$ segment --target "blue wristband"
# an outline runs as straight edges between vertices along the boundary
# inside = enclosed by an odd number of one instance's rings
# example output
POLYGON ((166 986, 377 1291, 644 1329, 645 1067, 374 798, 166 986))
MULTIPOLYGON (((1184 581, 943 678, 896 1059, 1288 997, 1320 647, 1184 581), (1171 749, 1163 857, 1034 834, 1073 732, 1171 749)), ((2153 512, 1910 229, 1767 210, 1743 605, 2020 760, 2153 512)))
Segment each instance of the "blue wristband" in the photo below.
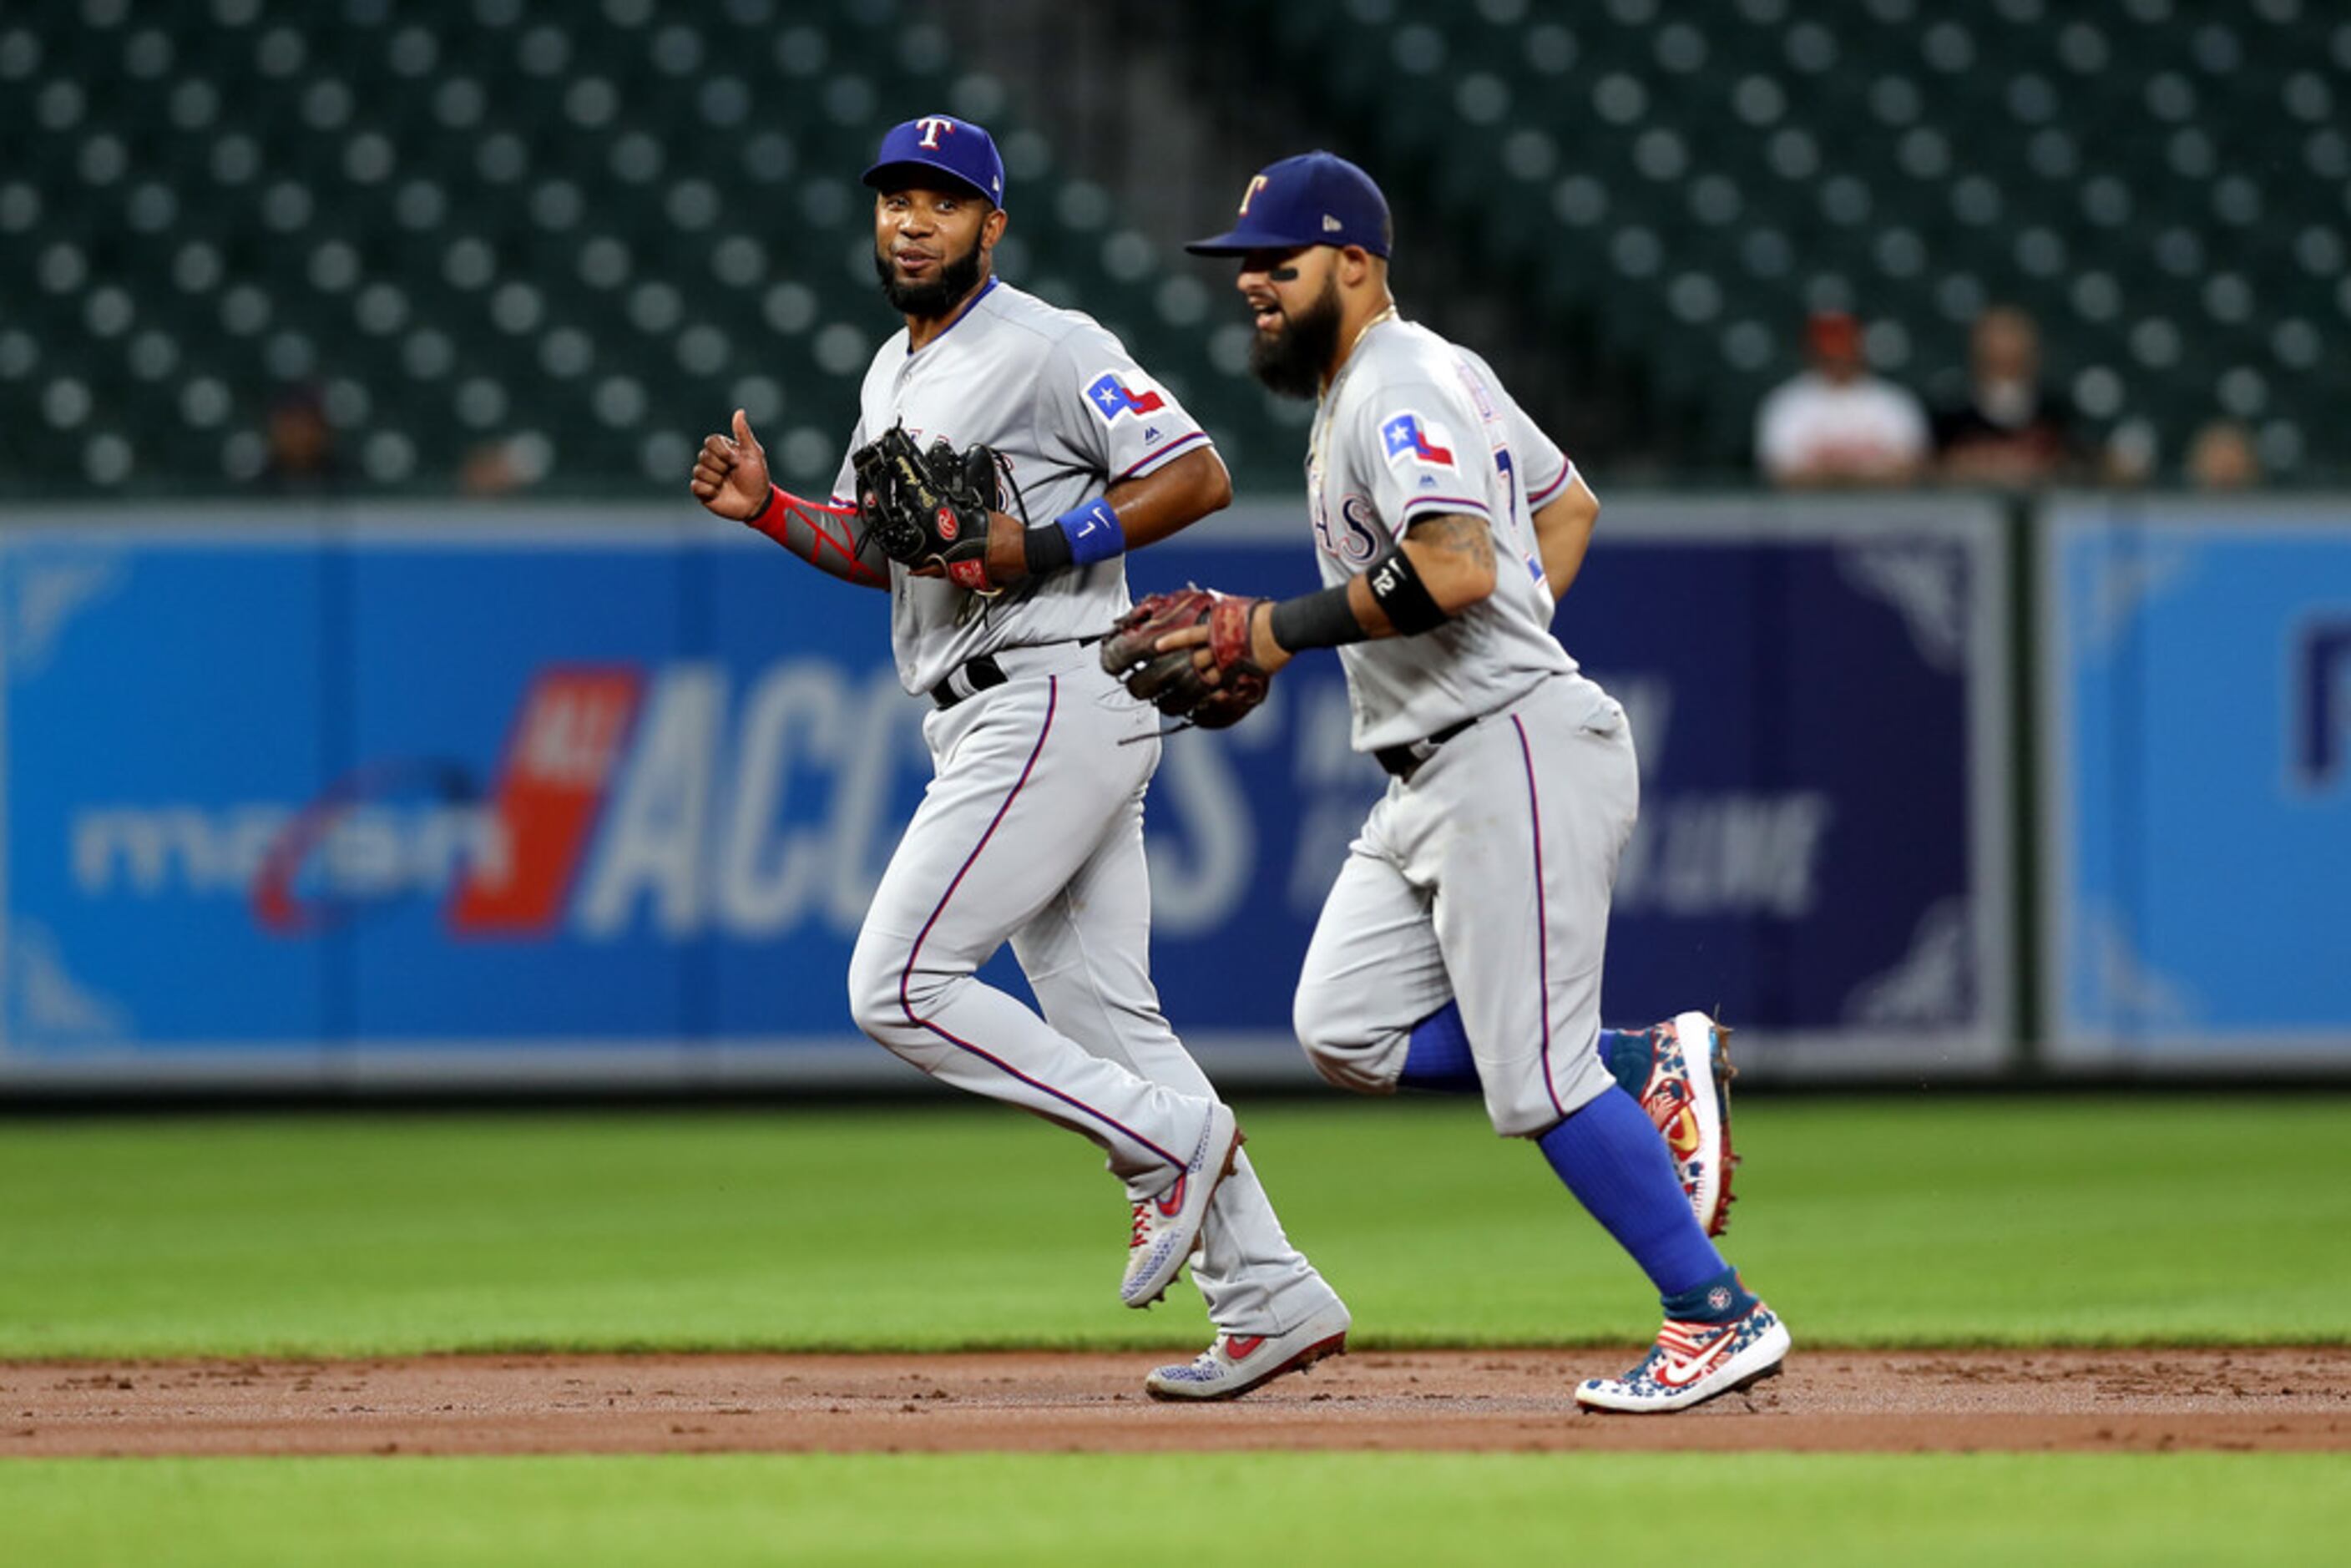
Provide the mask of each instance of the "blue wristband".
POLYGON ((1123 528, 1113 509, 1102 497, 1097 497, 1085 505, 1070 510, 1054 520, 1070 542, 1072 565, 1085 566, 1123 553, 1126 548, 1123 528))

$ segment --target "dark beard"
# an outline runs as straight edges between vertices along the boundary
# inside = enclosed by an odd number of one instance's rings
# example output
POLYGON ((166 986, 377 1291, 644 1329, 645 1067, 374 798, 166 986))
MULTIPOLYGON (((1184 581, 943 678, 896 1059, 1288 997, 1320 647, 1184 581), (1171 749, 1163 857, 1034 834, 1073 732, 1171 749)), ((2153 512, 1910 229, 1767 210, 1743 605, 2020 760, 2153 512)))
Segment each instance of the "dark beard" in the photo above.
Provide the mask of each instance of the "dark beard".
POLYGON ((877 247, 874 257, 876 271, 883 291, 892 308, 904 315, 927 320, 946 317, 978 286, 981 271, 981 247, 977 243, 965 256, 944 264, 934 280, 917 285, 898 282, 889 258, 877 247))
POLYGON ((1251 371, 1262 384, 1278 395, 1310 400, 1319 395, 1322 375, 1335 356, 1341 324, 1341 304, 1334 277, 1327 277, 1324 291, 1310 307, 1289 319, 1286 325, 1271 336, 1260 331, 1253 334, 1249 360, 1251 371))

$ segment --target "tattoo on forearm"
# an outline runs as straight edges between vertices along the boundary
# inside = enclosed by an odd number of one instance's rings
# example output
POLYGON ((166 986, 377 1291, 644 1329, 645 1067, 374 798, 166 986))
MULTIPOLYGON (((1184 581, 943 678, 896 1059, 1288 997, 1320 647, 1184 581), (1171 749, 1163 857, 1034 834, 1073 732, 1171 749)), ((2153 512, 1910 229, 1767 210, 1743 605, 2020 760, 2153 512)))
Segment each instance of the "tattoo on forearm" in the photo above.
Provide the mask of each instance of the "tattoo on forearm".
POLYGON ((1438 514, 1416 520, 1406 529, 1407 538, 1445 553, 1464 557, 1481 573, 1490 573, 1494 569, 1495 559, 1489 529, 1482 520, 1464 514, 1438 514))

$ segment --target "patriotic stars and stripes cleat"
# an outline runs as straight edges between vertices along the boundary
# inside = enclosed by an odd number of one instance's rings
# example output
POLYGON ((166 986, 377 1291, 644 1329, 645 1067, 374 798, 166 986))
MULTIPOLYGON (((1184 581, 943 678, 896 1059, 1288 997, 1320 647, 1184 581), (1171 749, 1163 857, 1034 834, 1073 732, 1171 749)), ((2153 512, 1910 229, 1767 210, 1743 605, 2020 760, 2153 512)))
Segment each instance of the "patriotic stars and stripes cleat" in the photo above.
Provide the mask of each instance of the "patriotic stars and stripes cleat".
POLYGON ((1667 1144, 1677 1174, 1698 1221, 1710 1238, 1727 1230, 1732 1172, 1740 1162, 1731 1146, 1729 1083, 1736 1074, 1728 1054, 1729 1030, 1701 1011, 1688 1011, 1644 1031, 1615 1031, 1607 1056, 1612 1071, 1637 1101, 1667 1144))
POLYGON ((1284 1333, 1268 1335, 1220 1334, 1215 1343, 1190 1364, 1160 1366, 1146 1378, 1145 1390, 1152 1398, 1165 1401, 1211 1401, 1236 1398, 1290 1371, 1304 1372, 1319 1360, 1344 1354, 1352 1317, 1343 1303, 1336 1300, 1284 1333))
POLYGON ((1208 1204, 1217 1186, 1230 1171, 1243 1139, 1231 1109, 1217 1102, 1186 1167, 1162 1194, 1133 1205, 1129 1255, 1120 1293, 1123 1303, 1131 1308, 1147 1307, 1162 1298, 1198 1244, 1208 1204))
POLYGON ((1723 1323, 1667 1320, 1653 1348, 1640 1364, 1620 1377, 1585 1380, 1575 1392, 1578 1406, 1604 1412, 1645 1414, 1679 1411, 1778 1375, 1792 1344, 1788 1331, 1768 1306, 1758 1301, 1745 1314, 1723 1323))

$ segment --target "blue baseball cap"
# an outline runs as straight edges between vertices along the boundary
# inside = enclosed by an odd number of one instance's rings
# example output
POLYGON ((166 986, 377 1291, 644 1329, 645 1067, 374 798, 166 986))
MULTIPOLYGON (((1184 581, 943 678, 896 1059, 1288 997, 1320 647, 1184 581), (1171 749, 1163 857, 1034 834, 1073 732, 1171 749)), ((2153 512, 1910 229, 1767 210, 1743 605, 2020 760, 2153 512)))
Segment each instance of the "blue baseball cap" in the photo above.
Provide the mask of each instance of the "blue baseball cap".
POLYGON ((908 183, 904 176, 916 167, 945 174, 1000 208, 1003 204, 1005 167, 989 132, 974 122, 935 113, 897 125, 883 136, 874 164, 862 176, 862 183, 876 188, 908 183))
POLYGON ((1392 222, 1388 206, 1375 182, 1358 166, 1326 151, 1319 150, 1270 163, 1252 179, 1243 196, 1237 223, 1228 232, 1186 245, 1187 252, 1204 256, 1238 256, 1253 250, 1287 249, 1315 246, 1355 246, 1385 258, 1392 246, 1392 222))

